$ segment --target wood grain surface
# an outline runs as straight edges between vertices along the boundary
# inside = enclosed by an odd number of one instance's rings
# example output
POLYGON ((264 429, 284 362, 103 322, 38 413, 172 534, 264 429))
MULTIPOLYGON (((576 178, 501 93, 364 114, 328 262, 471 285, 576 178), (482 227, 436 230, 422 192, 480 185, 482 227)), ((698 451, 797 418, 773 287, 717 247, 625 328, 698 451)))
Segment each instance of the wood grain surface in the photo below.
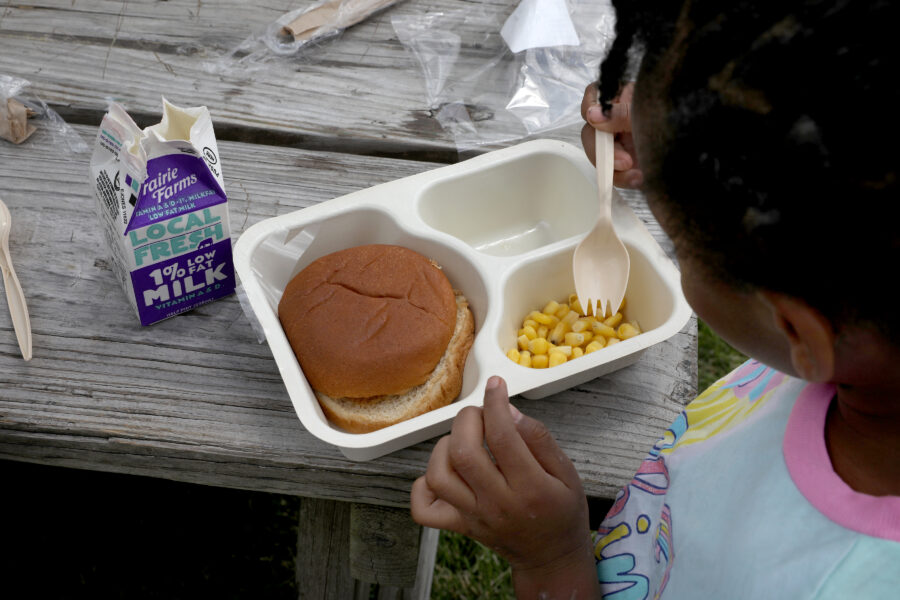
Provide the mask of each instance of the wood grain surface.
MULTIPOLYGON (((407 505, 410 483, 423 471, 433 442, 427 442, 370 462, 354 463, 304 430, 294 412, 267 345, 259 343, 235 296, 142 329, 111 272, 87 179, 88 157, 60 154, 41 131, 26 146, 0 145, 0 195, 10 207, 14 224, 10 247, 29 305, 34 335, 34 360, 21 361, 5 306, 0 316, 0 458, 146 475, 214 485, 399 506, 407 505)), ((633 473, 644 454, 696 390, 696 328, 691 322, 682 333, 648 350, 636 365, 543 400, 517 400, 520 409, 545 421, 580 470, 589 496, 610 497, 633 473)), ((428 163, 229 142, 220 144, 234 237, 257 221, 385 181, 440 166, 428 163)), ((97 129, 78 126, 76 131, 90 141, 97 129)))

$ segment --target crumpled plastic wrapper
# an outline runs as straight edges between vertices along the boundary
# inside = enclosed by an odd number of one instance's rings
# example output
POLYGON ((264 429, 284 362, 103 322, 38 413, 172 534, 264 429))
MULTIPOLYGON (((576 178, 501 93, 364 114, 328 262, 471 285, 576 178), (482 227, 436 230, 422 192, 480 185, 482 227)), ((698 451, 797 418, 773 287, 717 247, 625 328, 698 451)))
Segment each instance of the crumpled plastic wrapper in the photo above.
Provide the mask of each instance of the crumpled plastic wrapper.
MULTIPOLYGON (((535 0, 521 12, 531 28, 551 25, 538 11, 553 7, 556 11, 568 11, 577 41, 573 45, 570 30, 560 44, 547 46, 528 46, 515 53, 509 48, 507 32, 511 15, 527 1, 507 5, 475 4, 462 10, 392 16, 392 23, 399 40, 412 54, 421 66, 425 88, 425 100, 431 113, 454 138, 460 152, 491 144, 504 143, 581 122, 580 105, 587 84, 598 79, 599 65, 608 52, 615 35, 615 12, 609 0, 535 0), (463 48, 496 49, 478 54, 464 52, 463 48)), ((535 40, 561 38, 534 29, 520 33, 520 38, 535 40)))
POLYGON ((295 60, 314 62, 316 58, 310 52, 317 46, 342 34, 345 30, 404 0, 321 0, 314 4, 286 13, 270 24, 262 31, 245 39, 235 48, 213 61, 207 62, 204 66, 207 71, 223 74, 234 74, 239 71, 246 72, 264 68, 268 63, 289 57, 295 60))
POLYGON ((48 107, 46 103, 28 89, 31 85, 28 80, 0 74, 0 139, 17 144, 34 141, 38 143, 47 142, 75 153, 88 152, 90 146, 57 113, 48 107))

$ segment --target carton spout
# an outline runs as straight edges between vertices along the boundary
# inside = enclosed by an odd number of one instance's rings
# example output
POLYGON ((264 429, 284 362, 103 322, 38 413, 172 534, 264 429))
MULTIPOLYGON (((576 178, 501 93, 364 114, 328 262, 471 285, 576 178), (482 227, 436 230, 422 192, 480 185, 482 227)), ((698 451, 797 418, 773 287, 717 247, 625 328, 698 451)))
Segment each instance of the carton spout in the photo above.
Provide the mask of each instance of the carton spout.
POLYGON ((160 123, 146 128, 144 131, 146 135, 153 135, 161 141, 184 141, 191 140, 196 133, 195 128, 199 122, 205 119, 209 120, 209 113, 206 107, 181 108, 170 103, 167 99, 163 98, 163 114, 160 123))

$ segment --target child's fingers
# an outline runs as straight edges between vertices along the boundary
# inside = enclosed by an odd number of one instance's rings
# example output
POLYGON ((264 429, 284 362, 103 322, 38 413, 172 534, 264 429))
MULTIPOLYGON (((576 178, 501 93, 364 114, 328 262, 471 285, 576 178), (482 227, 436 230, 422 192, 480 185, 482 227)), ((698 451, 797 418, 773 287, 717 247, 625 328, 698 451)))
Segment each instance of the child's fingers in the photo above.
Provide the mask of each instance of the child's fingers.
POLYGON ((476 499, 498 497, 506 491, 506 483, 484 446, 484 427, 482 411, 475 407, 466 407, 458 413, 453 423, 447 449, 449 465, 474 492, 476 499))
POLYGON ((588 121, 587 113, 590 108, 595 106, 599 108, 598 97, 599 91, 597 82, 592 82, 586 86, 581 105, 581 117, 586 121, 588 121))
POLYGON ((445 436, 438 441, 432 452, 426 473, 424 477, 429 489, 438 497, 459 508, 464 512, 472 512, 477 502, 475 493, 459 475, 451 464, 449 453, 450 441, 450 436, 445 436))
POLYGON ((630 170, 620 172, 618 171, 614 173, 613 184, 617 187, 631 189, 635 189, 640 188, 643 182, 643 172, 639 169, 628 169, 630 170))
POLYGON ((485 438, 488 446, 505 478, 514 489, 538 480, 545 473, 520 435, 512 416, 506 384, 502 378, 495 376, 490 378, 485 390, 484 409, 485 438))
POLYGON ((586 113, 586 121, 597 130, 614 134, 631 132, 631 126, 630 103, 624 103, 618 102, 612 104, 609 116, 603 113, 602 108, 598 105, 589 107, 586 113))
POLYGON ((559 447, 552 435, 543 423, 521 413, 516 409, 517 415, 515 423, 521 438, 528 447, 530 453, 545 471, 571 489, 581 489, 581 484, 580 478, 572 462, 559 447))
POLYGON ((440 498, 429 487, 425 477, 418 477, 412 487, 410 497, 410 505, 411 515, 414 521, 424 526, 455 531, 462 533, 464 529, 463 525, 464 521, 458 509, 451 504, 440 498))

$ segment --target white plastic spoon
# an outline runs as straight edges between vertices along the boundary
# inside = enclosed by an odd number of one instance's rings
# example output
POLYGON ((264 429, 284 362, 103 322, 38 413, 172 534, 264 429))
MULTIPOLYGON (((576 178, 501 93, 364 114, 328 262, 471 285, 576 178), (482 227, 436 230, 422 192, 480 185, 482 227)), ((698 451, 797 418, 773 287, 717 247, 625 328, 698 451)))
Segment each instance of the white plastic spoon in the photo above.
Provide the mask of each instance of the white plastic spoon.
POLYGON ((9 308, 18 343, 23 357, 26 361, 32 358, 32 338, 30 320, 24 295, 20 284, 11 261, 8 243, 11 226, 11 215, 5 203, 0 198, 0 269, 2 273, 9 308))

